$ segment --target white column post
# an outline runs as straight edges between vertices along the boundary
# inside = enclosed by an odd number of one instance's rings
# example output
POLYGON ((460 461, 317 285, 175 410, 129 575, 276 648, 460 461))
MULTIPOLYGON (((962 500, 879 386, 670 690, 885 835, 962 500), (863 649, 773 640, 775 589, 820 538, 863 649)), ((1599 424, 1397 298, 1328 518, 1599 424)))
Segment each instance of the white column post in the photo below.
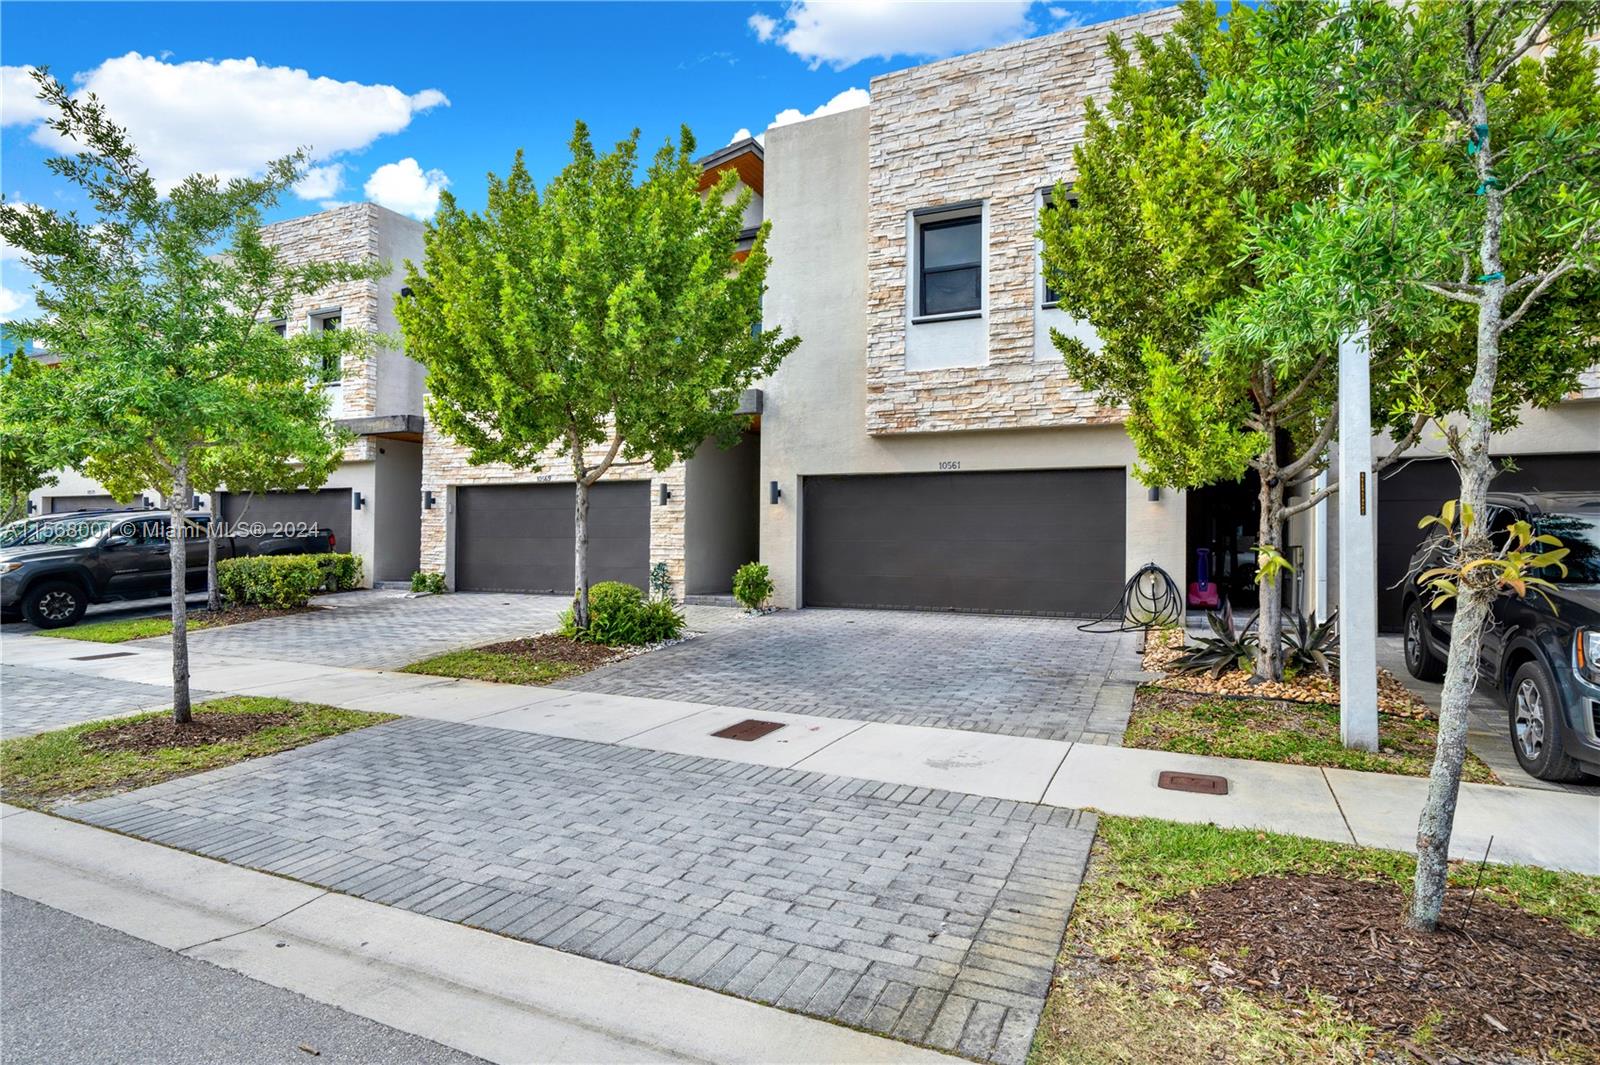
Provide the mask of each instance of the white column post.
MULTIPOLYGON (((1328 573, 1329 559, 1328 545, 1330 533, 1327 502, 1324 498, 1313 508, 1311 516, 1312 547, 1311 562, 1315 576, 1312 592, 1315 600, 1315 618, 1318 623, 1325 622, 1330 614, 1328 573)), ((1313 492, 1319 492, 1327 487, 1329 476, 1327 469, 1323 469, 1316 478, 1312 486, 1313 492)))
POLYGON ((1355 331, 1340 338, 1338 380, 1339 418, 1338 446, 1339 468, 1338 514, 1339 518, 1339 623, 1341 740, 1346 747, 1371 751, 1378 750, 1376 662, 1375 488, 1372 467, 1368 332, 1364 322, 1355 331))

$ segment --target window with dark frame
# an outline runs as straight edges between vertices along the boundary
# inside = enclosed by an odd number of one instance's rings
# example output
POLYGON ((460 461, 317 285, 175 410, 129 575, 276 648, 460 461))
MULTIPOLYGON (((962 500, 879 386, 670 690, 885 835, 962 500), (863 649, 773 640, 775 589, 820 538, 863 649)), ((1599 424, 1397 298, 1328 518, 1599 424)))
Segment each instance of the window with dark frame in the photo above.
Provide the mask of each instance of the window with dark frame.
MULTIPOLYGON (((340 354, 336 351, 327 351, 322 354, 321 379, 324 384, 332 384, 342 382, 342 368, 340 354)), ((341 323, 341 314, 326 315, 320 319, 320 329, 325 332, 338 331, 341 323)))
POLYGON ((958 218, 923 222, 918 225, 919 316, 933 316, 980 311, 982 304, 982 221, 981 214, 958 218))
MULTIPOLYGON (((1043 283, 1043 293, 1042 308, 1051 310, 1059 305, 1059 295, 1050 285, 1047 279, 1043 283)), ((1045 188, 1042 192, 1042 211, 1051 211, 1055 209, 1053 190, 1045 188)), ((1077 197, 1069 191, 1067 197, 1067 205, 1069 210, 1077 205, 1077 197)), ((1043 263, 1041 258, 1041 274, 1043 269, 1043 263)))

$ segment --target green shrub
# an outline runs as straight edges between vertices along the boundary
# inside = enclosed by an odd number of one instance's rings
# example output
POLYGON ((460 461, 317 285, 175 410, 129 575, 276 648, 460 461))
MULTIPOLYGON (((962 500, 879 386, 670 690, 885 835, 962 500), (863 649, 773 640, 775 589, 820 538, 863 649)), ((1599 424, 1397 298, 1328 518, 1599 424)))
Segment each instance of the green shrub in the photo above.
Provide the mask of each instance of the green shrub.
POLYGON ((589 592, 590 626, 582 632, 577 628, 573 609, 566 610, 561 617, 561 634, 580 640, 611 646, 643 645, 678 638, 685 622, 669 600, 647 600, 638 588, 622 582, 606 581, 593 585, 589 592))
POLYGON ((316 555, 279 555, 275 556, 253 556, 223 560, 218 563, 218 581, 224 597, 231 605, 251 605, 277 609, 289 609, 305 605, 313 593, 324 585, 326 577, 316 555))
POLYGON ((444 573, 420 571, 416 571, 411 578, 411 592, 416 593, 443 594, 447 591, 444 573))
POLYGON ((751 610, 759 610, 771 596, 774 590, 768 567, 764 564, 757 562, 743 564, 735 573, 733 579, 733 594, 737 601, 751 610))
POLYGON ((324 588, 330 591, 347 591, 358 587, 361 582, 363 570, 361 558, 352 554, 328 553, 311 556, 316 559, 324 578, 324 588))

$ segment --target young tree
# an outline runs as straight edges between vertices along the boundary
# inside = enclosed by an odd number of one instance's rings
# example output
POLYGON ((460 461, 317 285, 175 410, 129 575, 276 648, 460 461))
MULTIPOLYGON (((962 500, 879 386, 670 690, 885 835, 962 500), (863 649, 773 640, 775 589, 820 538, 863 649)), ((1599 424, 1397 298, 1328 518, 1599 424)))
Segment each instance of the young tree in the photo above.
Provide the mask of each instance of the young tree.
POLYGON ((501 462, 537 471, 552 447, 569 459, 575 484, 575 620, 580 630, 588 626, 587 513, 590 487, 618 464, 648 464, 659 470, 691 455, 708 436, 730 440, 742 425, 735 411, 742 390, 772 371, 799 340, 759 327, 768 257, 764 224, 742 263, 734 258, 748 191, 725 203, 736 177, 730 170, 702 196, 692 136, 685 127, 676 146, 665 144, 636 181, 638 131, 598 156, 581 121, 570 142, 572 161, 539 194, 519 152, 506 179, 490 176, 486 211, 465 213, 447 192, 436 219, 427 229, 423 263, 407 265, 412 297, 396 304, 408 352, 428 368, 428 416, 440 429, 469 449, 471 463, 501 462))
POLYGON ((29 385, 36 375, 45 371, 33 358, 19 349, 8 356, 0 370, 0 525, 27 517, 29 496, 34 490, 56 484, 57 480, 52 471, 71 462, 71 457, 53 453, 50 449, 50 440, 36 432, 30 422, 26 405, 29 385))
MULTIPOLYGON (((81 147, 78 155, 49 159, 48 168, 83 192, 94 216, 0 203, 0 238, 23 252, 38 277, 39 319, 16 324, 18 333, 40 339, 61 361, 25 383, 16 409, 27 411, 25 428, 48 442, 49 453, 81 456, 83 470, 122 499, 149 488, 164 495, 169 513, 174 721, 189 722, 185 519, 195 478, 210 450, 260 439, 266 425, 306 416, 323 426, 326 414, 307 343, 288 343, 269 326, 270 319, 286 315, 291 298, 339 280, 373 276, 376 267, 362 264, 323 264, 291 268, 260 238, 259 215, 296 179, 300 156, 273 161, 264 178, 227 181, 195 174, 162 197, 125 131, 111 122, 95 96, 75 100, 47 71, 39 70, 40 98, 56 112, 50 127, 81 147)), ((359 333, 329 333, 337 342, 359 351, 359 333)))
MULTIPOLYGON (((241 523, 247 514, 250 500, 258 493, 319 489, 342 461, 344 445, 353 437, 329 421, 326 400, 320 389, 307 389, 298 381, 290 386, 257 386, 252 418, 226 445, 207 449, 199 456, 192 480, 195 491, 207 493, 211 521, 208 527, 207 560, 208 610, 222 609, 221 592, 217 577, 218 539, 223 522, 222 492, 247 495, 245 506, 231 519, 241 523)), ((324 353, 336 358, 349 343, 331 330, 309 330, 289 339, 288 343, 310 349, 305 356, 312 365, 323 365, 324 353)))
MULTIPOLYGON (((1224 18, 1212 3, 1189 2, 1176 26, 1158 42, 1139 36, 1132 56, 1113 35, 1108 42, 1114 72, 1106 104, 1087 103, 1085 141, 1075 149, 1076 177, 1070 191, 1058 185, 1040 223, 1045 273, 1063 308, 1093 325, 1101 342, 1094 346, 1052 329, 1052 337, 1074 379, 1112 405, 1128 406, 1126 427, 1139 453, 1135 474, 1148 485, 1187 489, 1240 478, 1253 469, 1259 481, 1258 570, 1260 605, 1255 673, 1262 680, 1282 680, 1282 539, 1285 522, 1325 499, 1329 490, 1311 491, 1309 485, 1326 466, 1328 445, 1336 424, 1334 346, 1315 338, 1274 349, 1249 336, 1208 334, 1208 322, 1230 320, 1259 283, 1258 257, 1246 245, 1253 214, 1274 219, 1329 191, 1329 182, 1304 158, 1305 140, 1288 135, 1274 158, 1233 157, 1218 150, 1203 128, 1208 92, 1217 80, 1247 71, 1263 46, 1252 9, 1236 5, 1224 18)), ((1420 428, 1415 419, 1399 419, 1392 427, 1398 440, 1389 462, 1409 448, 1420 428)))
POLYGON ((1524 582, 1507 579, 1506 545, 1490 542, 1485 498, 1496 468, 1489 452, 1492 434, 1515 423, 1519 408, 1554 404, 1577 387, 1579 373, 1596 360, 1592 344, 1600 329, 1600 104, 1595 52, 1583 40, 1600 25, 1600 5, 1539 0, 1490 0, 1417 6, 1365 0, 1344 7, 1330 3, 1285 5, 1262 14, 1268 44, 1247 75, 1215 87, 1212 131, 1225 149, 1270 157, 1285 126, 1318 132, 1315 165, 1335 193, 1282 220, 1251 216, 1251 250, 1267 264, 1259 296, 1222 328, 1296 345, 1313 329, 1346 329, 1365 316, 1440 338, 1432 357, 1446 359, 1443 372, 1424 371, 1411 351, 1390 366, 1401 410, 1437 421, 1460 477, 1459 501, 1450 509, 1455 608, 1433 768, 1418 831, 1418 866, 1409 922, 1420 929, 1436 928, 1443 900, 1448 854, 1483 629, 1494 597, 1524 582))

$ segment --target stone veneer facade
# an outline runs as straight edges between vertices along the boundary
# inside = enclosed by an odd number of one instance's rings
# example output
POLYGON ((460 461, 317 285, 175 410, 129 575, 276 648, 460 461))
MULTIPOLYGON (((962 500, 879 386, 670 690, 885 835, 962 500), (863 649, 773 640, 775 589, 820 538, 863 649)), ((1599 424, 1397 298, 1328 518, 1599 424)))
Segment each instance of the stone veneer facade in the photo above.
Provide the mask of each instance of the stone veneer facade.
MULTIPOLYGON (((278 248, 290 265, 324 262, 365 262, 383 258, 378 233, 380 208, 370 203, 358 203, 307 216, 274 223, 261 228, 264 241, 278 248)), ((286 319, 286 332, 291 335, 307 330, 311 314, 338 308, 343 326, 379 333, 381 288, 375 279, 334 284, 294 300, 286 319)), ((379 358, 346 357, 341 370, 340 400, 334 417, 349 418, 371 417, 380 413, 377 402, 379 358)), ((345 449, 344 461, 370 461, 376 457, 376 441, 360 436, 345 449)))
POLYGON ((1158 36, 1177 20, 1170 8, 943 60, 871 80, 868 248, 867 432, 876 435, 1120 423, 1123 412, 1106 408, 1068 378, 1059 360, 1034 361, 1037 196, 1040 189, 1070 176, 1072 149, 1084 136, 1084 99, 1107 91, 1112 67, 1103 42, 1112 31, 1126 41, 1138 33, 1158 36), (988 213, 986 318, 987 348, 985 364, 916 371, 906 369, 908 274, 907 221, 912 210, 983 200, 988 213))
MULTIPOLYGON (((440 432, 430 418, 424 426, 422 489, 435 494, 436 506, 422 511, 421 565, 424 571, 448 573, 453 583, 454 571, 448 558, 451 517, 456 502, 450 489, 470 486, 539 483, 573 483, 571 460, 554 448, 543 453, 538 471, 518 469, 503 463, 472 465, 464 448, 440 432)), ((681 600, 685 593, 686 464, 677 463, 658 473, 647 465, 613 466, 601 479, 607 481, 650 481, 650 563, 666 562, 674 596, 681 600), (663 483, 669 490, 670 498, 662 504, 658 492, 663 483)), ((601 445, 585 452, 588 463, 602 460, 607 449, 601 445)))

